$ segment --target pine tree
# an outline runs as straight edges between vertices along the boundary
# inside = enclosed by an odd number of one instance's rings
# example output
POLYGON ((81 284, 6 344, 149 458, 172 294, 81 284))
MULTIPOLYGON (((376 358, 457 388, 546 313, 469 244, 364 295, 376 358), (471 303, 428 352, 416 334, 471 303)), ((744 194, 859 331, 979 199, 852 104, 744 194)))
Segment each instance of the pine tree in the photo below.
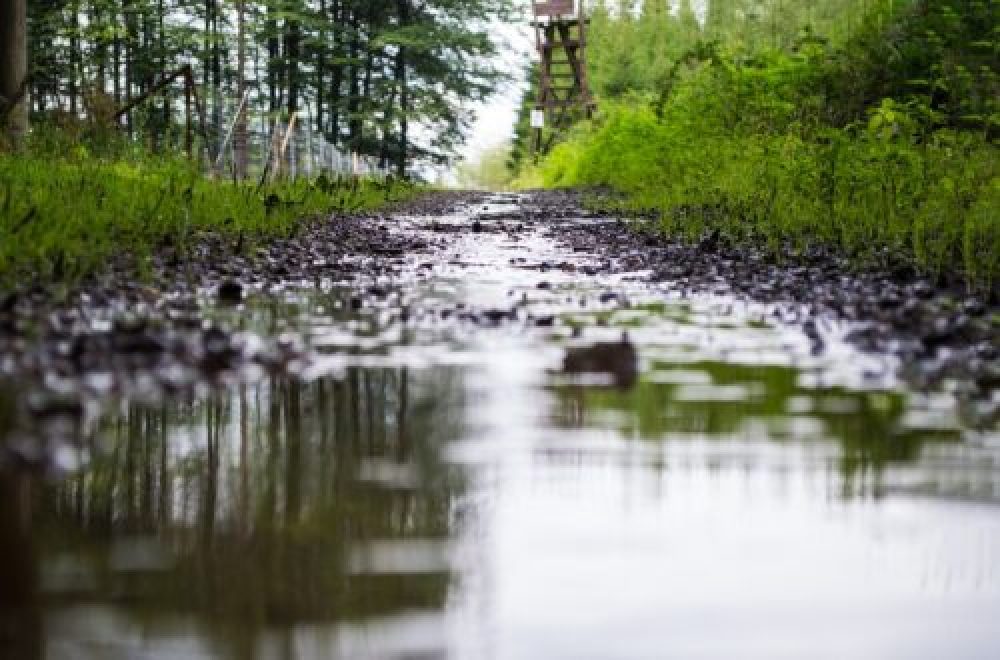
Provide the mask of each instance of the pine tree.
MULTIPOLYGON (((452 159, 469 123, 468 104, 486 97, 506 78, 491 61, 499 47, 487 26, 513 14, 513 0, 90 0, 28 0, 29 30, 33 38, 31 92, 32 110, 43 122, 58 113, 92 120, 98 105, 105 117, 134 99, 144 98, 162 76, 190 62, 209 121, 204 128, 213 157, 244 93, 248 91, 247 119, 241 119, 235 132, 236 170, 244 171, 246 135, 253 117, 272 127, 296 114, 299 125, 315 131, 343 149, 375 157, 400 174, 411 172, 416 162, 443 163, 452 159)), ((184 109, 177 83, 127 112, 123 122, 132 137, 165 149, 184 109)))

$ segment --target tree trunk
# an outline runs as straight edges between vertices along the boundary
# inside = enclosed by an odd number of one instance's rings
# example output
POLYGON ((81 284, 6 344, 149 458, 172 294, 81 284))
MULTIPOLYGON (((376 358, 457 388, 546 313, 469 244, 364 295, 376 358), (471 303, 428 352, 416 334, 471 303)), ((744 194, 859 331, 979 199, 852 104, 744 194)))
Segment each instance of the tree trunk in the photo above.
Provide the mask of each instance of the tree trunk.
POLYGON ((267 76, 269 95, 269 125, 273 134, 276 125, 277 113, 280 107, 282 86, 281 77, 282 68, 279 61, 280 53, 280 45, 278 37, 278 29, 276 16, 276 9, 269 3, 267 9, 267 17, 265 25, 267 52, 267 76))
POLYGON ((220 10, 218 1, 213 1, 213 8, 211 38, 212 48, 211 52, 212 78, 213 113, 212 113, 214 129, 216 133, 213 153, 217 153, 224 138, 223 103, 223 72, 222 65, 223 55, 219 29, 220 15, 220 10))
MULTIPOLYGON (((95 36, 94 50, 96 61, 96 91, 102 94, 107 94, 108 51, 106 38, 102 35, 95 36)), ((94 25, 103 26, 105 18, 104 12, 99 7, 92 7, 90 20, 94 25)))
POLYGON ((361 73, 359 69, 360 31, 359 19, 356 12, 352 12, 352 20, 350 25, 352 34, 349 49, 348 61, 350 62, 349 83, 349 89, 347 105, 348 143, 351 151, 357 151, 360 141, 362 126, 359 112, 361 73))
MULTIPOLYGON (((406 48, 401 45, 397 54, 395 76, 400 95, 399 108, 399 137, 396 167, 396 175, 402 179, 406 177, 407 154, 408 144, 408 124, 409 96, 406 75, 406 48)), ((408 0, 398 0, 398 8, 401 25, 405 26, 409 23, 408 0)))
POLYGON ((26 0, 3 0, 0 4, 0 98, 0 117, 6 117, 5 134, 14 146, 20 143, 28 128, 28 106, 26 97, 27 46, 26 0))
MULTIPOLYGON (((168 69, 168 62, 167 41, 165 25, 165 13, 164 0, 159 0, 158 5, 158 43, 157 50, 159 58, 159 72, 164 75, 168 69)), ((159 130, 164 146, 169 138, 169 132, 171 121, 171 102, 165 94, 160 97, 160 109, 159 130)))
MULTIPOLYGON (((343 55, 343 40, 344 30, 339 29, 332 32, 332 54, 333 68, 328 105, 330 109, 329 126, 326 130, 329 139, 333 141, 336 146, 340 144, 341 89, 345 67, 342 61, 343 55)), ((341 3, 337 2, 333 11, 333 25, 343 25, 343 12, 341 3)))
POLYGON ((78 116, 78 107, 79 87, 81 80, 82 56, 80 38, 79 10, 76 4, 71 4, 69 9, 71 22, 70 31, 69 56, 70 60, 69 73, 69 112, 75 120, 78 116))
POLYGON ((284 42, 287 94, 287 109, 289 118, 299 110, 300 85, 299 70, 301 31, 298 21, 292 20, 287 22, 284 42))
MULTIPOLYGON (((131 0, 122 0, 122 16, 125 28, 125 35, 123 47, 124 75, 123 103, 126 105, 130 104, 133 97, 132 92, 139 77, 137 70, 138 64, 136 60, 138 36, 138 29, 136 23, 136 13, 131 0)), ((131 111, 126 114, 125 119, 129 136, 134 137, 135 126, 133 120, 133 115, 131 111)))
POLYGON ((315 69, 316 112, 313 130, 322 134, 324 126, 324 97, 325 93, 324 82, 326 71, 326 62, 327 42, 326 31, 323 27, 328 18, 326 0, 320 0, 319 14, 321 19, 317 49, 317 61, 315 69))
POLYGON ((241 106, 246 90, 245 62, 246 56, 245 11, 245 0, 237 0, 237 107, 240 108, 233 139, 235 176, 240 179, 245 178, 247 173, 248 151, 247 139, 248 135, 247 108, 241 106))
MULTIPOLYGON (((121 80, 122 52, 122 40, 119 31, 115 30, 112 43, 112 53, 113 61, 112 65, 113 85, 113 94, 116 107, 122 107, 121 80)), ((117 8, 112 13, 112 20, 117 24, 121 17, 117 8)))

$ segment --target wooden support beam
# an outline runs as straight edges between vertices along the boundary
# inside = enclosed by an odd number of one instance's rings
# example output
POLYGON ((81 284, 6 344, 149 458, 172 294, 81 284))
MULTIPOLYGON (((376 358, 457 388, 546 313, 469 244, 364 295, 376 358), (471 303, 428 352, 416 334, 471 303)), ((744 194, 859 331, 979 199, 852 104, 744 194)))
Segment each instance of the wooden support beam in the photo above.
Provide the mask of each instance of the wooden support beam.
POLYGON ((542 50, 549 51, 560 48, 564 49, 568 52, 574 52, 581 47, 580 41, 571 39, 566 41, 542 42, 542 50))
POLYGON ((536 20, 532 22, 536 40, 536 50, 539 55, 539 95, 535 106, 545 112, 545 128, 533 131, 533 150, 537 153, 548 149, 556 135, 560 134, 577 118, 591 115, 593 104, 587 83, 586 68, 586 32, 587 24, 582 0, 578 3, 568 2, 569 8, 558 14, 537 12, 539 7, 551 3, 532 1, 536 20))

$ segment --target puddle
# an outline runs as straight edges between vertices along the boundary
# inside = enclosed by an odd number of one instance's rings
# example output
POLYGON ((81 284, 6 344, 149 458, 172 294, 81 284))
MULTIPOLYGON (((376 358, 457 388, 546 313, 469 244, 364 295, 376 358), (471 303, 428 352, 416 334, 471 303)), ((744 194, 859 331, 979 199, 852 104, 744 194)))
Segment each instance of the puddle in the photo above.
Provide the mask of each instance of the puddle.
MULTIPOLYGON (((405 276, 392 281, 326 282, 251 296, 242 308, 218 308, 212 316, 241 331, 294 337, 312 351, 299 379, 263 379, 154 402, 105 402, 80 440, 61 447, 65 469, 48 477, 11 473, 0 481, 0 639, 20 658, 308 658, 997 657, 1000 652, 1000 433, 970 428, 951 386, 915 393, 896 379, 893 359, 862 354, 843 341, 849 327, 824 326, 825 350, 818 354, 800 326, 785 326, 767 308, 716 296, 687 296, 642 285, 635 276, 585 276, 595 256, 566 252, 549 226, 511 233, 496 225, 520 223, 517 201, 507 197, 476 210, 484 231, 457 231, 441 254, 406 257, 405 276), (607 374, 562 372, 571 351, 622 341, 623 332, 635 349, 637 380, 629 389, 610 386, 607 374), (361 307, 351 300, 374 287, 361 307)), ((462 214, 445 219, 401 218, 395 230, 429 234, 470 220, 462 214)), ((79 436, 77 427, 51 437, 79 436)))

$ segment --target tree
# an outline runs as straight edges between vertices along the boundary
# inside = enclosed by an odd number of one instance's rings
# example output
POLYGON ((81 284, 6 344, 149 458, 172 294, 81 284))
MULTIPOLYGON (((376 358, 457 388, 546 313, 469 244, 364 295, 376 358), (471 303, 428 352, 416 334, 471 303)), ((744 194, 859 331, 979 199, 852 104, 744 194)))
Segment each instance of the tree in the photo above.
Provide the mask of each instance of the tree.
POLYGON ((0 114, 6 127, 6 134, 11 143, 17 145, 26 133, 28 125, 27 90, 27 13, 26 0, 6 0, 0 3, 0 114))
MULTIPOLYGON (((213 156, 232 126, 233 172, 239 176, 247 172, 250 145, 267 144, 267 138, 252 133, 273 130, 297 114, 296 126, 314 131, 343 150, 374 158, 402 176, 423 163, 441 164, 452 160, 469 124, 469 103, 488 97, 505 78, 493 60, 500 47, 491 26, 512 16, 514 0, 87 0, 26 0, 30 41, 32 115, 42 124, 58 114, 80 119, 94 119, 95 100, 112 115, 130 99, 142 98, 164 74, 190 64, 208 120, 203 135, 213 156), (244 116, 233 117, 245 92, 249 98, 244 116)), ((123 117, 128 136, 160 150, 176 148, 185 104, 166 89, 159 97, 142 102, 123 117)))
POLYGON ((700 37, 701 27, 697 17, 692 6, 691 0, 681 0, 677 12, 677 20, 682 37, 688 42, 693 42, 700 37))

